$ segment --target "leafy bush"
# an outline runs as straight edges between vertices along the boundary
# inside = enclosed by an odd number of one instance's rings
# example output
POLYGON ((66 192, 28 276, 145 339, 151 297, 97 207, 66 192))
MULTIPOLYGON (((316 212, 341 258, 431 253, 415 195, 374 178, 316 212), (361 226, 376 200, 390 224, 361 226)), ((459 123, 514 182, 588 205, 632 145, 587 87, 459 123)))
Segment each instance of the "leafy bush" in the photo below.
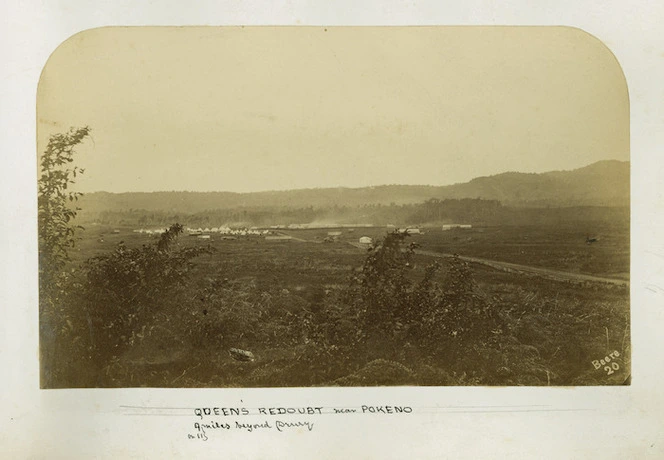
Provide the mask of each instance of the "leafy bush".
POLYGON ((38 181, 39 288, 41 387, 51 387, 60 377, 61 363, 70 359, 67 353, 63 353, 62 339, 74 349, 80 345, 73 341, 74 323, 67 310, 68 288, 71 282, 71 273, 64 272, 65 266, 70 259, 69 250, 76 244, 76 231, 79 227, 72 225, 79 209, 74 204, 81 194, 77 192, 67 191, 77 176, 85 171, 72 165, 76 147, 89 135, 90 129, 85 127, 77 129, 72 128, 68 133, 51 135, 46 149, 40 158, 40 174, 38 181))
POLYGON ((90 259, 84 265, 85 279, 81 294, 87 322, 91 331, 90 348, 95 361, 104 362, 120 353, 129 346, 133 345, 141 328, 151 320, 157 312, 165 308, 165 304, 177 302, 176 295, 186 284, 191 267, 191 260, 200 255, 212 251, 207 247, 194 247, 174 248, 175 239, 183 232, 183 226, 175 224, 162 234, 156 244, 144 245, 139 248, 128 248, 121 242, 113 252, 90 259))
POLYGON ((402 244, 408 235, 400 232, 394 232, 385 236, 382 241, 369 248, 369 253, 365 261, 359 276, 353 278, 347 292, 345 301, 357 308, 359 316, 359 322, 364 331, 392 335, 406 319, 415 316, 414 310, 419 306, 414 300, 422 296, 423 292, 417 292, 408 276, 412 266, 412 257, 416 246, 413 242, 403 251, 402 244))
POLYGON ((52 300, 61 291, 58 279, 65 265, 69 260, 69 249, 75 245, 76 240, 75 235, 76 227, 71 224, 79 208, 70 206, 76 201, 82 193, 68 191, 69 186, 73 183, 78 174, 82 174, 84 170, 75 166, 70 166, 74 159, 74 148, 88 136, 90 131, 88 127, 76 129, 72 128, 68 133, 51 135, 46 149, 40 159, 40 176, 38 180, 38 216, 40 292, 43 300, 52 300))
POLYGON ((442 268, 439 263, 429 264, 420 282, 413 281, 410 272, 413 266, 412 260, 417 244, 411 243, 403 249, 407 234, 396 232, 389 234, 380 242, 372 247, 360 274, 352 281, 345 300, 357 308, 359 313, 360 336, 374 348, 380 348, 382 353, 391 342, 394 354, 407 343, 418 348, 422 356, 436 356, 444 353, 451 363, 474 344, 483 344, 492 337, 503 332, 502 321, 496 314, 492 301, 479 290, 468 263, 455 256, 449 262, 446 275, 440 280, 435 279, 442 268))

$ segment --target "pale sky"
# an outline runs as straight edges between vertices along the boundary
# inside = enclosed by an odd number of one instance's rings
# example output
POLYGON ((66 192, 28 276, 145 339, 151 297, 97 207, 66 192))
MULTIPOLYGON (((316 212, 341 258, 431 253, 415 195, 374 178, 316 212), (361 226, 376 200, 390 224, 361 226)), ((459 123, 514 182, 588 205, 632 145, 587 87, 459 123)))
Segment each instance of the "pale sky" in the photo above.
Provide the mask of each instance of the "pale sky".
POLYGON ((175 190, 240 192, 338 186, 353 187, 386 184, 450 184, 507 171, 537 172, 578 168, 603 159, 629 160, 629 103, 623 73, 611 53, 598 40, 576 29, 557 27, 450 27, 352 28, 348 27, 116 28, 91 29, 71 37, 53 53, 43 72, 38 91, 38 150, 43 152, 49 135, 76 126, 90 125, 93 137, 78 149, 77 164, 87 170, 77 181, 77 189, 86 192, 102 190, 114 192, 175 190))

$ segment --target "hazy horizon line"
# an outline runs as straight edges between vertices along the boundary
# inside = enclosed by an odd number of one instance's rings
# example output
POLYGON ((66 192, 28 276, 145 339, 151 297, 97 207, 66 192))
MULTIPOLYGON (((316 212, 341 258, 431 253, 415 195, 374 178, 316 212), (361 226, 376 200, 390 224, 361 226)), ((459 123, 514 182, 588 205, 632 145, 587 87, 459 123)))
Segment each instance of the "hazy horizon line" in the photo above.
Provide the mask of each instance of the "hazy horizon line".
POLYGON ((116 194, 141 193, 145 194, 152 193, 223 193, 240 195, 247 194, 270 193, 277 193, 312 190, 325 190, 336 189, 355 190, 369 188, 392 187, 446 187, 469 183, 474 180, 483 178, 494 177, 506 174, 514 174, 537 175, 562 172, 570 172, 582 169, 601 163, 607 162, 630 163, 630 160, 605 159, 593 162, 583 166, 571 169, 550 170, 539 172, 529 172, 509 170, 490 175, 477 176, 464 182, 456 182, 452 183, 435 185, 431 184, 409 184, 397 183, 359 186, 335 186, 313 187, 282 189, 271 189, 248 191, 210 190, 151 190, 153 191, 139 190, 115 192, 104 190, 98 190, 83 192, 83 195, 99 193, 116 194))

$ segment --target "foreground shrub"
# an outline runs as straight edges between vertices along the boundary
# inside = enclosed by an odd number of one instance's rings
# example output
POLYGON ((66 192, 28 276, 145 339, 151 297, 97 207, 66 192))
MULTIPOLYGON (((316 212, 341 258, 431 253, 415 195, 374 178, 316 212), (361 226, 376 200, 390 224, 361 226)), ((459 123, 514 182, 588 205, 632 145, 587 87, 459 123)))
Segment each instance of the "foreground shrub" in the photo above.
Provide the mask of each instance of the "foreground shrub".
POLYGON ((121 242, 112 253, 89 259, 84 266, 85 279, 82 284, 80 296, 87 325, 90 330, 89 344, 90 354, 95 362, 102 363, 118 355, 141 339, 142 329, 167 304, 176 300, 177 294, 186 284, 191 266, 191 260, 198 256, 212 250, 204 247, 175 247, 176 237, 183 232, 183 226, 175 224, 162 234, 157 243, 136 248, 128 248, 121 242))
POLYGON ((73 128, 68 132, 51 136, 46 149, 40 158, 40 172, 38 180, 38 226, 39 248, 39 299, 41 387, 51 387, 60 377, 60 361, 68 359, 63 353, 60 337, 67 337, 71 334, 74 324, 65 307, 68 295, 67 290, 70 284, 70 273, 65 272, 65 266, 70 260, 69 250, 75 246, 77 226, 72 225, 79 209, 74 205, 82 193, 69 191, 69 187, 84 170, 73 165, 75 148, 89 136, 90 131, 89 127, 77 128, 73 128))
POLYGON ((358 341, 368 348, 366 352, 371 356, 373 351, 385 356, 398 357, 406 345, 416 350, 410 354, 416 359, 445 357, 448 366, 453 368, 455 363, 474 346, 486 344, 495 335, 503 334, 503 325, 491 300, 481 292, 474 280, 472 270, 468 264, 456 256, 449 260, 446 274, 440 280, 438 275, 442 268, 439 263, 430 264, 419 281, 414 281, 411 273, 413 266, 412 259, 417 245, 412 243, 403 248, 407 234, 396 232, 389 234, 380 242, 371 248, 363 266, 361 274, 353 279, 344 299, 358 311, 357 331, 358 341))

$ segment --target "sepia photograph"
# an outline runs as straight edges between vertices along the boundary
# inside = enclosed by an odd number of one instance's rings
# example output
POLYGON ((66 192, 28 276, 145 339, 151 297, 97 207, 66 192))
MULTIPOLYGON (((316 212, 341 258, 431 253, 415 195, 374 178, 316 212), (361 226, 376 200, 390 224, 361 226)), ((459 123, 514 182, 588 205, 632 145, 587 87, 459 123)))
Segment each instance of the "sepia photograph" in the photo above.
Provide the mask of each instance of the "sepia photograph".
POLYGON ((443 386, 614 386, 631 384, 630 281, 630 103, 623 70, 607 46, 582 30, 569 27, 306 27, 106 27, 87 30, 70 37, 55 50, 44 67, 37 91, 37 148, 40 388, 47 389, 98 388, 221 388, 443 386))

